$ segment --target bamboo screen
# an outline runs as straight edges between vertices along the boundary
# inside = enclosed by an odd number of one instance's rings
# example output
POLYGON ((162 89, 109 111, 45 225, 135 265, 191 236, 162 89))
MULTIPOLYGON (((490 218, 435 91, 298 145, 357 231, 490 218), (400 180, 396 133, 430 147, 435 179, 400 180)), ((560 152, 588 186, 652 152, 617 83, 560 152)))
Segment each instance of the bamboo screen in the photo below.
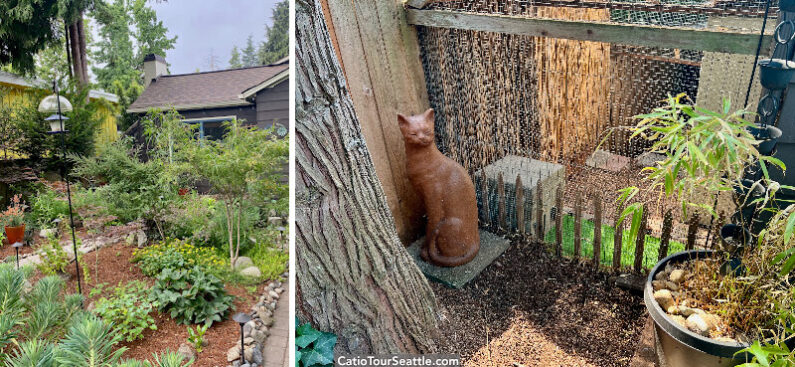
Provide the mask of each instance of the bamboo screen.
MULTIPOLYGON (((630 185, 642 185, 640 171, 644 164, 645 142, 628 140, 628 126, 634 125, 633 116, 652 110, 667 96, 684 92, 699 105, 716 110, 725 96, 737 107, 742 107, 754 63, 753 51, 742 55, 679 49, 669 49, 456 29, 419 26, 419 36, 422 58, 431 105, 436 111, 436 135, 440 150, 462 164, 470 173, 479 189, 479 203, 482 217, 494 219, 503 204, 513 224, 507 230, 517 231, 516 174, 506 173, 500 183, 489 175, 484 186, 480 176, 491 166, 502 164, 518 156, 565 167, 562 180, 546 180, 542 171, 536 181, 555 186, 544 188, 542 198, 533 198, 531 193, 523 193, 529 205, 518 205, 526 221, 541 220, 548 229, 555 225, 556 211, 570 215, 583 205, 587 218, 594 215, 593 199, 598 199, 606 222, 615 222, 617 190, 630 185), (526 207, 540 205, 544 212, 537 215, 526 207), (557 189, 563 191, 561 205, 555 205, 557 189), (592 157, 598 145, 602 155, 592 157), (501 194, 509 199, 499 205, 501 194)), ((642 3, 539 0, 453 0, 432 2, 426 9, 540 18, 700 29, 740 30, 759 33, 766 3, 759 1, 728 2, 670 1, 642 3)), ((648 228, 652 235, 660 235, 664 214, 670 210, 674 218, 673 238, 685 242, 688 226, 674 202, 654 197, 640 198, 649 202, 648 228)), ((721 197, 717 206, 723 217, 714 220, 702 216, 699 237, 706 246, 709 231, 735 211, 730 199, 721 197)), ((761 92, 758 81, 753 81, 748 108, 754 111, 761 92)), ((539 239, 549 239, 549 232, 538 232, 534 223, 526 229, 539 239)), ((704 201, 713 206, 712 195, 707 194, 704 201)), ((775 8, 771 13, 772 23, 775 27, 775 8)))

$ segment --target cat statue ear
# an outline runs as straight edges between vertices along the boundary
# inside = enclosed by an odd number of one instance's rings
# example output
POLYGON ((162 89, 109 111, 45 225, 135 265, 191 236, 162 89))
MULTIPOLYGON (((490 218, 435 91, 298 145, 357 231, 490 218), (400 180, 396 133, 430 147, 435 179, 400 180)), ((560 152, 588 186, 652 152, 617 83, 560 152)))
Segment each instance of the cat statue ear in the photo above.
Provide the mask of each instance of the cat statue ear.
POLYGON ((424 112, 424 117, 425 115, 426 120, 430 121, 434 121, 435 116, 435 112, 433 108, 430 108, 424 112))
POLYGON ((399 126, 403 126, 408 124, 409 123, 408 118, 404 115, 400 113, 398 113, 398 118, 399 126))

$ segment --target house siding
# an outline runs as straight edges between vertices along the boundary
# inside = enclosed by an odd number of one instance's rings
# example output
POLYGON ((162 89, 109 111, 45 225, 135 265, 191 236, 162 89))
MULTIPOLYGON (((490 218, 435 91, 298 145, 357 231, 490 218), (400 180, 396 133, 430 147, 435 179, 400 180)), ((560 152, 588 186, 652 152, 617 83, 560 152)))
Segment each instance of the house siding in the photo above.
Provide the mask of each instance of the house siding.
POLYGON ((238 121, 243 120, 244 124, 249 125, 257 122, 257 111, 254 105, 251 106, 216 108, 196 110, 188 110, 178 111, 181 116, 185 119, 206 118, 229 116, 236 116, 238 121))
POLYGON ((256 118, 257 126, 263 129, 271 127, 275 122, 284 125, 289 131, 289 82, 286 80, 273 87, 264 89, 256 94, 256 118))

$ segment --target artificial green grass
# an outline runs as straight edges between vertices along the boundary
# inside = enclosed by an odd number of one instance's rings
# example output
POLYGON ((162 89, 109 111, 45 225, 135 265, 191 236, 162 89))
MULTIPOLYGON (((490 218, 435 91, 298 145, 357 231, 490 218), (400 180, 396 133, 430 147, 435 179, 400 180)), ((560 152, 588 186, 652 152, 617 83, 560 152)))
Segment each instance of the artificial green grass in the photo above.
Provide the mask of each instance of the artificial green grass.
MULTIPOLYGON (((613 241, 615 229, 611 226, 602 225, 600 264, 611 267, 613 263, 613 241)), ((564 215, 562 219, 563 225, 562 238, 563 242, 562 251, 564 256, 573 257, 574 253, 574 215, 564 215)), ((593 258, 594 223, 589 220, 582 220, 581 247, 580 257, 587 258, 593 258)), ((658 262, 658 251, 660 243, 660 239, 646 234, 643 258, 643 267, 649 269, 658 262)), ((627 267, 634 266, 635 256, 635 238, 630 236, 630 231, 623 230, 621 261, 621 265, 627 267)), ((684 244, 670 240, 668 254, 679 252, 685 249, 684 244)), ((556 226, 547 231, 544 241, 548 243, 556 243, 556 226)))

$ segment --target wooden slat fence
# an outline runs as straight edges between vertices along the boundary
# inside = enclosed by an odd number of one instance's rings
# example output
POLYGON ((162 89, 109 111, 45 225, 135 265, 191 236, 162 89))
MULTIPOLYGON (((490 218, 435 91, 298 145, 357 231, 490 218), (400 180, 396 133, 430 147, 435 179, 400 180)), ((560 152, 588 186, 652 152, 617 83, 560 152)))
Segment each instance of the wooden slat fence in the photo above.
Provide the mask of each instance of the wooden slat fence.
MULTIPOLYGON (((659 238, 653 237, 649 222, 651 207, 645 206, 638 234, 628 242, 625 237, 629 232, 631 218, 627 218, 622 224, 616 225, 624 206, 617 206, 611 217, 605 217, 603 208, 615 198, 598 191, 589 191, 584 188, 564 190, 565 182, 557 187, 546 187, 539 183, 528 192, 519 175, 505 178, 502 174, 490 179, 483 174, 478 177, 476 189, 481 200, 479 217, 484 228, 497 233, 518 235, 528 240, 546 243, 557 257, 570 257, 576 260, 586 260, 594 266, 617 271, 645 272, 658 261, 676 251, 696 248, 699 231, 705 231, 699 224, 699 218, 693 214, 685 223, 676 223, 671 208, 665 211, 659 231, 659 238), (686 228, 686 236, 680 236, 678 248, 672 246, 674 229, 677 225, 681 228, 686 228), (549 202, 554 203, 552 210, 550 228, 545 221, 544 209, 549 202), (604 238, 610 239, 610 234, 604 230, 612 227, 612 244, 603 242, 604 238), (589 255, 586 249, 589 242, 593 251, 589 255), (631 253, 631 261, 621 259, 631 253), (574 207, 566 207, 566 201, 574 207), (489 211, 496 211, 496 216, 489 211), (508 210, 509 206, 516 210, 508 210)), ((713 227, 718 226, 721 221, 717 221, 713 227)))

